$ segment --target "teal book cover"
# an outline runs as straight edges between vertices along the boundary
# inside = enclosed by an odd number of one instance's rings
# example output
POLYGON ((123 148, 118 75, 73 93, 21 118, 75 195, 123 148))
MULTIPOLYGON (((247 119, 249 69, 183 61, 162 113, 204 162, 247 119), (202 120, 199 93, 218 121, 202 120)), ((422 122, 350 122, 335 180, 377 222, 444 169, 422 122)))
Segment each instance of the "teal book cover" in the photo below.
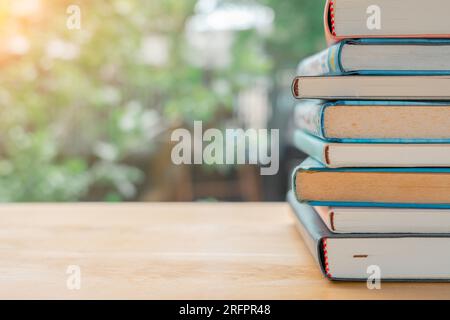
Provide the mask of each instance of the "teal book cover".
POLYGON ((450 70, 443 69, 441 70, 432 69, 428 70, 423 68, 415 70, 406 70, 400 67, 390 66, 383 70, 373 68, 355 69, 350 70, 344 66, 343 53, 346 47, 351 46, 409 46, 413 49, 419 46, 450 46, 450 40, 446 39, 395 39, 373 38, 371 39, 350 39, 344 40, 302 61, 297 70, 298 75, 303 76, 338 75, 428 75, 450 75, 450 70))
POLYGON ((329 161, 326 150, 327 142, 321 139, 315 137, 305 132, 297 129, 294 133, 294 137, 293 142, 295 147, 301 151, 308 155, 312 158, 327 166, 329 165, 329 161))
MULTIPOLYGON (((297 181, 298 173, 313 173, 317 172, 340 173, 369 173, 381 173, 385 174, 398 173, 407 173, 424 174, 424 179, 431 174, 450 175, 450 168, 427 168, 421 167, 413 168, 328 168, 318 161, 312 158, 308 158, 294 170, 292 180, 292 188, 296 196, 298 201, 314 206, 367 207, 387 207, 396 208, 400 207, 405 208, 423 208, 450 209, 450 202, 436 203, 416 202, 418 203, 410 202, 393 202, 371 201, 334 201, 322 200, 318 201, 305 199, 301 196, 301 186, 297 181)), ((331 187, 331 184, 326 187, 331 187)))
MULTIPOLYGON (((396 239, 402 241, 414 238, 424 239, 431 238, 444 239, 449 237, 449 234, 441 233, 425 234, 421 233, 352 233, 340 234, 331 232, 323 222, 314 208, 306 204, 299 203, 292 192, 288 192, 287 200, 293 211, 296 222, 297 228, 310 252, 320 269, 322 273, 327 279, 335 281, 367 281, 366 271, 366 267, 363 263, 362 268, 361 276, 345 276, 337 274, 330 267, 327 255, 329 248, 327 245, 330 239, 347 241, 353 239, 357 241, 364 241, 364 239, 378 239, 381 243, 387 239, 395 240, 391 243, 389 252, 396 254, 395 251, 401 252, 403 249, 398 246, 396 239)), ((385 277, 382 281, 403 281, 407 282, 424 281, 437 281, 441 282, 450 280, 448 276, 444 277, 435 278, 432 272, 427 273, 424 269, 422 275, 413 277, 400 274, 392 278, 385 277)))
MULTIPOLYGON (((437 109, 444 106, 449 107, 450 103, 437 101, 427 102, 393 101, 370 101, 366 100, 358 101, 345 100, 337 101, 329 101, 310 99, 304 99, 295 106, 294 116, 295 126, 299 129, 328 142, 347 143, 439 143, 450 143, 450 136, 447 138, 432 138, 428 137, 414 138, 404 138, 399 136, 390 138, 380 138, 367 136, 358 138, 349 136, 345 137, 337 137, 329 134, 325 125, 328 120, 326 117, 326 113, 329 108, 352 107, 356 107, 360 106, 365 107, 369 106, 374 109, 378 107, 406 107, 410 108, 419 107, 426 107, 433 111, 433 108, 437 109)), ((348 126, 353 125, 349 121, 348 126)))

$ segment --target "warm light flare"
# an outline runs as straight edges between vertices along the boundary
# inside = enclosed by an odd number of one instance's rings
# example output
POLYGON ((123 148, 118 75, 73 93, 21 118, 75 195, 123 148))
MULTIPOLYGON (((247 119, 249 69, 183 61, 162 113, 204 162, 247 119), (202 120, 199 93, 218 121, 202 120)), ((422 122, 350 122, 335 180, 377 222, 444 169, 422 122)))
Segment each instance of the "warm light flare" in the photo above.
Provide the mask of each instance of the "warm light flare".
POLYGON ((7 53, 9 53, 15 55, 23 55, 27 53, 30 45, 28 40, 25 36, 21 35, 14 35, 7 39, 6 46, 7 53))
POLYGON ((10 1, 10 11, 13 16, 26 18, 34 16, 38 14, 41 8, 41 1, 39 0, 12 0, 14 1, 10 1))

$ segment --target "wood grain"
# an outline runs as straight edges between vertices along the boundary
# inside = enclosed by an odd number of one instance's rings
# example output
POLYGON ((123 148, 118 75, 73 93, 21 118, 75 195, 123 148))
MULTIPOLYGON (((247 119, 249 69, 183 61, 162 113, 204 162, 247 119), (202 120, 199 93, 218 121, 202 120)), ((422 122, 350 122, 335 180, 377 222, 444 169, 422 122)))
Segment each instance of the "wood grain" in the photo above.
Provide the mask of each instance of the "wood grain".
POLYGON ((297 232, 290 210, 286 204, 120 204, 6 205, 0 206, 0 298, 45 299, 268 299, 349 299, 372 298, 376 299, 423 298, 450 299, 450 284, 382 284, 382 290, 367 290, 365 283, 331 283, 323 278, 297 232), (66 284, 67 277, 66 270, 69 265, 80 265, 82 274, 81 289, 73 291, 67 289, 66 284))

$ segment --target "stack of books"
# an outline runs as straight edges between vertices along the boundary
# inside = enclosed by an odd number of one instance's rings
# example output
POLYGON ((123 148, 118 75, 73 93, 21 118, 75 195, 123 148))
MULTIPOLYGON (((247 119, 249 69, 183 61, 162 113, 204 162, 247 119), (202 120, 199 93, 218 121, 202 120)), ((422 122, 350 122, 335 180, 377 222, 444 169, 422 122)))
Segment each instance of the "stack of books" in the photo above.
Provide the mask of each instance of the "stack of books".
POLYGON ((299 76, 293 81, 293 93, 300 101, 295 112, 296 129, 294 143, 310 157, 296 169, 293 175, 293 189, 287 197, 299 221, 299 229, 326 277, 333 280, 366 280, 378 269, 381 280, 402 281, 450 281, 450 39, 450 19, 446 16, 450 9, 450 0, 411 0, 405 1, 377 0, 375 6, 371 0, 332 0, 327 3, 325 13, 325 27, 330 46, 327 50, 303 61, 298 68, 299 76))

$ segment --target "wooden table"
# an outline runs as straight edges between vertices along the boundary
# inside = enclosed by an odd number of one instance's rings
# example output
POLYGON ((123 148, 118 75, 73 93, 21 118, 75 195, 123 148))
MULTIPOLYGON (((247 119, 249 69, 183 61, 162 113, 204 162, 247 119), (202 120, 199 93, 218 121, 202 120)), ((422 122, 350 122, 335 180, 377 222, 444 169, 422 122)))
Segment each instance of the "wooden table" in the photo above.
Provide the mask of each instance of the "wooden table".
POLYGON ((0 205, 0 298, 60 298, 77 299, 82 298, 167 299, 294 299, 425 298, 450 298, 450 284, 382 284, 382 290, 367 290, 365 283, 332 283, 323 278, 297 232, 289 207, 285 204, 121 204, 115 205, 99 204, 31 205, 0 205), (66 269, 72 265, 79 266, 81 271, 81 290, 68 290, 66 269))

